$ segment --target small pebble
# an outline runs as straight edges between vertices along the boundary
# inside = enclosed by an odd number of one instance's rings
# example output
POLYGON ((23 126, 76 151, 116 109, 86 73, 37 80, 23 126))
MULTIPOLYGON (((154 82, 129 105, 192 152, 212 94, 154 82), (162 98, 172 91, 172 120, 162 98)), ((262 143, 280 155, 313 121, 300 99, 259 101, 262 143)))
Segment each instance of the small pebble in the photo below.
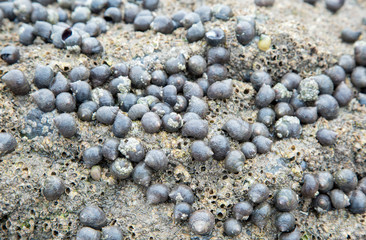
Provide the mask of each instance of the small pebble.
POLYGON ((164 202, 167 201, 169 193, 169 190, 167 186, 163 184, 155 184, 148 187, 146 194, 148 204, 159 204, 164 202))
POLYGON ((90 171, 91 178, 96 181, 98 181, 102 178, 101 177, 102 168, 98 165, 94 166, 93 166, 90 171))
POLYGON ((95 229, 100 229, 106 225, 107 224, 107 220, 106 215, 103 211, 103 210, 99 208, 100 207, 93 205, 91 205, 86 207, 80 212, 79 217, 80 222, 84 225, 95 229))

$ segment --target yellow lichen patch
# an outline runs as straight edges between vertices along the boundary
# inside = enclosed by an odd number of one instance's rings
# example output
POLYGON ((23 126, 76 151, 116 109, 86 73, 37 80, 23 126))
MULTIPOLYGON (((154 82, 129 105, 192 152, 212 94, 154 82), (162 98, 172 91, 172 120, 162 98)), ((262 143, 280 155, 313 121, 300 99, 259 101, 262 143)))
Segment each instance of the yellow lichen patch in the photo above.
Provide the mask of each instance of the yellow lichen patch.
POLYGON ((270 48, 271 42, 271 38, 267 35, 262 34, 258 43, 258 48, 262 51, 266 51, 270 48))

